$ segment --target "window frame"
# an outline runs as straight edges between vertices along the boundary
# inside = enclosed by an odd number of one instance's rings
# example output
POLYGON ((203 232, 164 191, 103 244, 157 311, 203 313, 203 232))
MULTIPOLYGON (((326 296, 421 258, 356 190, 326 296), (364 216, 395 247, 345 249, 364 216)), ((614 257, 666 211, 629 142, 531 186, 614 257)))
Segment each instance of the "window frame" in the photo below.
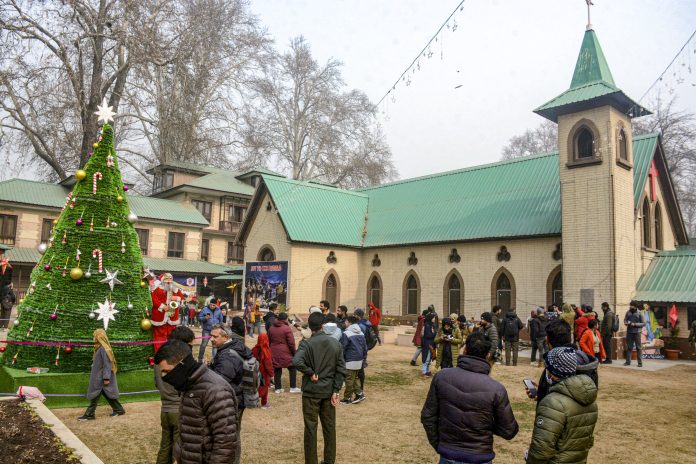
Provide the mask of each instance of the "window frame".
POLYGON ((652 221, 649 201, 646 195, 643 202, 641 210, 642 218, 642 229, 641 233, 642 243, 642 248, 645 249, 652 250, 652 232, 651 230, 653 226, 652 221))
POLYGON ((149 246, 149 229, 145 228, 135 228, 136 233, 138 240, 139 246, 141 250, 141 254, 144 256, 148 256, 149 246), (143 244, 141 238, 141 233, 145 233, 145 243, 143 249, 143 244))
POLYGON ((210 223, 212 216, 212 202, 203 200, 193 199, 192 198, 191 202, 193 206, 197 209, 206 220, 210 223), (207 205, 207 216, 205 210, 207 205), (200 205, 203 207, 201 211, 200 205))
POLYGON ((413 269, 412 271, 407 272, 404 278, 402 286, 402 314, 406 316, 418 315, 421 302, 421 296, 422 286, 418 275, 413 269), (412 292, 415 292, 413 313, 411 312, 409 306, 410 296, 412 292), (417 286, 414 288, 409 288, 409 282, 411 277, 417 286))
POLYGON ((40 239, 40 243, 48 244, 53 234, 53 230, 54 226, 53 222, 54 218, 43 218, 42 223, 41 235, 40 239), (48 230, 47 234, 45 234, 46 226, 48 226, 48 230))
POLYGON ((654 249, 659 250, 663 250, 664 248, 663 225, 662 214, 662 208, 658 200, 654 206, 653 210, 652 221, 653 225, 654 245, 654 249))
POLYGON ((210 249, 210 240, 206 238, 202 238, 204 239, 201 239, 201 248, 200 259, 203 261, 207 262, 209 261, 210 249), (205 253, 204 255, 204 251, 205 249, 205 253))
MULTIPOLYGON (((185 251, 185 245, 186 233, 170 231, 168 234, 167 253, 167 257, 170 258, 183 259, 185 251), (176 249, 172 247, 172 239, 174 236, 175 242, 180 236, 181 240, 181 250, 176 249)), ((173 245, 177 245, 176 243, 173 245)))
POLYGON ((18 215, 6 214, 0 214, 0 243, 8 245, 15 245, 17 240, 18 215), (12 219, 13 225, 11 233, 8 226, 7 226, 9 219, 12 219))
POLYGON ((599 164, 602 162, 601 151, 601 138, 599 136, 600 132, 596 125, 589 119, 581 119, 575 123, 569 132, 567 140, 567 160, 566 167, 571 168, 588 165, 599 164), (578 144, 580 135, 586 130, 591 135, 593 143, 592 156, 579 158, 579 149, 578 144))

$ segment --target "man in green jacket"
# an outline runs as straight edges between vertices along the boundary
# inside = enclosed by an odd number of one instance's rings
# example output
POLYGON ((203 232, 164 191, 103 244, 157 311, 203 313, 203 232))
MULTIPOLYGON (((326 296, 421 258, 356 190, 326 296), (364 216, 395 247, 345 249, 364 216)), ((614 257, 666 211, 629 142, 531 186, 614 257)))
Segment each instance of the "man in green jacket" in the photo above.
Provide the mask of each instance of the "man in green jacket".
POLYGON ((603 318, 601 322, 600 331, 602 338, 602 342, 607 355, 606 359, 602 364, 612 364, 613 350, 613 338, 614 334, 613 329, 614 325, 615 313, 606 301, 602 303, 603 318))
POLYGON ((312 333, 311 337, 301 342, 298 350, 293 358, 293 365, 303 374, 302 385, 302 403, 304 423, 304 451, 306 464, 317 464, 317 434, 318 418, 321 422, 324 442, 324 457, 322 464, 334 464, 336 453, 336 431, 335 408, 339 403, 339 395, 345 376, 345 363, 341 346, 338 340, 324 333, 322 329, 324 317, 321 312, 309 314, 308 323, 312 333))
POLYGON ((586 463, 589 451, 594 443, 593 434, 599 412, 596 405, 597 389, 593 381, 587 375, 576 375, 577 359, 574 348, 560 347, 551 350, 544 356, 548 380, 551 386, 548 394, 542 399, 537 408, 531 443, 526 458, 527 464, 538 464, 547 463, 562 464, 566 463, 581 464, 586 463))

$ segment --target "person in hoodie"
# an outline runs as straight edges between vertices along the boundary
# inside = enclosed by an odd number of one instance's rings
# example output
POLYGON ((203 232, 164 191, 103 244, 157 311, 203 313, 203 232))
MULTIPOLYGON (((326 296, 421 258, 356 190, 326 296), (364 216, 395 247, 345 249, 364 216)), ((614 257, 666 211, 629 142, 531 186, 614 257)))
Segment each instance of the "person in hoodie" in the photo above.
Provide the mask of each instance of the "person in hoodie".
POLYGON ((412 342, 416 349, 410 363, 411 366, 416 366, 417 360, 422 352, 422 340, 421 336, 422 334, 425 317, 428 313, 430 309, 426 309, 418 317, 416 329, 413 337, 412 342))
POLYGON ((435 344, 437 345, 436 368, 444 369, 454 367, 459 354, 460 347, 463 341, 460 329, 453 322, 451 318, 444 318, 435 338, 435 344))
MULTIPOLYGON (((374 328, 369 320, 365 318, 365 311, 361 308, 355 308, 353 315, 357 317, 358 321, 357 323, 360 327, 362 331, 363 335, 366 335, 369 326, 374 330, 374 328)), ((364 387, 365 377, 365 368, 368 363, 364 362, 362 367, 359 372, 358 377, 360 381, 360 388, 362 391, 364 387)))
POLYGON ((343 332, 337 325, 336 320, 336 315, 332 313, 328 313, 324 318, 324 322, 323 329, 326 334, 331 336, 339 341, 341 340, 343 332))
POLYGON ((519 332, 524 326, 522 322, 517 315, 515 309, 511 308, 506 313, 501 325, 502 329, 500 336, 504 341, 505 349, 505 362, 506 366, 510 366, 511 360, 513 367, 517 365, 518 354, 519 350, 519 332))
POLYGON ((270 383, 274 372, 272 361, 272 355, 268 336, 265 332, 258 336, 256 346, 252 350, 252 354, 257 360, 259 364, 259 373, 262 377, 260 386, 258 388, 258 392, 261 403, 261 409, 267 409, 271 407, 268 404, 268 395, 270 383))
POLYGON ((481 330, 471 334, 466 341, 463 355, 458 357, 456 368, 442 370, 434 376, 424 405, 421 412, 421 421, 430 444, 440 456, 440 464, 462 463, 491 464, 495 456, 493 448, 494 434, 510 441, 518 433, 519 427, 510 404, 507 392, 503 385, 490 377, 491 363, 490 357, 491 341, 481 330))
POLYGON ((580 339, 587 328, 590 320, 595 320, 595 314, 591 306, 587 305, 582 305, 581 308, 576 308, 576 314, 574 330, 575 339, 576 343, 579 343, 580 339))
MULTIPOLYGON (((546 330, 546 342, 549 350, 560 347, 568 348, 572 348, 575 352, 577 363, 577 375, 587 375, 592 380, 596 387, 598 387, 598 375, 597 370, 599 366, 599 361, 589 356, 577 348, 572 342, 572 331, 569 325, 563 319, 557 319, 548 323, 546 330)), ((530 391, 526 389, 528 397, 537 401, 537 407, 542 399, 548 394, 550 386, 548 379, 546 370, 544 369, 537 384, 533 382, 536 389, 536 394, 532 395, 530 391)))
POLYGON ((546 343, 546 326, 548 325, 547 314, 540 306, 532 315, 529 325, 530 342, 532 346, 531 359, 531 365, 537 365, 538 367, 542 367, 543 357, 547 350, 546 343))
POLYGON ((379 336, 379 325, 382 319, 382 311, 373 304, 373 302, 369 302, 369 321, 372 326, 374 331, 377 338, 378 344, 381 345, 381 340, 379 336))
POLYGON ((596 404, 597 387, 587 375, 577 375, 578 366, 577 357, 574 349, 570 347, 558 347, 549 351, 544 357, 548 382, 550 386, 549 392, 537 406, 531 442, 526 458, 527 464, 556 463, 585 463, 594 442, 593 435, 598 416, 598 409, 596 404))
MULTIPOLYGON (((241 317, 235 316, 230 327, 221 324, 215 325, 211 331, 211 344, 218 349, 210 367, 213 371, 221 376, 230 383, 235 393, 237 404, 237 413, 238 419, 237 430, 241 435, 241 422, 245 407, 243 393, 241 384, 244 370, 244 361, 252 358, 251 350, 245 345, 244 337, 245 329, 245 322, 241 317)), ((238 440, 237 445, 236 464, 241 457, 241 440, 238 440)))
POLYGON ((435 339, 438 330, 437 315, 434 310, 428 313, 425 317, 421 336, 422 358, 422 375, 425 377, 431 377, 430 364, 435 356, 436 345, 435 344, 435 339))
POLYGON ((277 313, 278 303, 271 303, 268 309, 268 313, 263 316, 263 320, 265 328, 267 334, 270 328, 273 323, 273 321, 277 319, 277 313))
POLYGON ((282 369, 288 369, 290 381, 290 393, 300 393, 301 391, 296 384, 296 370, 292 362, 293 357, 296 352, 295 340, 293 332, 288 323, 288 316, 286 312, 281 312, 271 326, 268 333, 272 356, 272 360, 274 371, 274 376, 275 394, 285 393, 282 387, 282 369))
POLYGON ((571 334, 574 333, 575 321, 575 312, 571 304, 565 303, 562 307, 562 311, 559 317, 563 320, 570 326, 571 330, 571 334))
MULTIPOLYGON (((367 359, 368 350, 365 337, 358 323, 358 318, 354 315, 347 317, 348 326, 342 335, 340 341, 342 346, 346 369, 345 386, 344 395, 341 404, 356 404, 364 400, 365 396, 359 381, 358 377, 360 370, 367 359)), ((326 324, 324 324, 324 330, 326 333, 326 324)))

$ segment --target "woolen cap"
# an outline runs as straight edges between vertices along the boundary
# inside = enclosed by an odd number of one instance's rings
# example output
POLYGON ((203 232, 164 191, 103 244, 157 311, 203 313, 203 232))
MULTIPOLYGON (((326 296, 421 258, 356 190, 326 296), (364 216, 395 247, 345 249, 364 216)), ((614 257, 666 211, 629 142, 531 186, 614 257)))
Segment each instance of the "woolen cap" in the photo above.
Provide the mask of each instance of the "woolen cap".
POLYGON ((574 348, 566 347, 557 347, 559 348, 554 348, 544 355, 545 364, 548 371, 556 377, 563 379, 575 375, 577 370, 578 363, 574 348))

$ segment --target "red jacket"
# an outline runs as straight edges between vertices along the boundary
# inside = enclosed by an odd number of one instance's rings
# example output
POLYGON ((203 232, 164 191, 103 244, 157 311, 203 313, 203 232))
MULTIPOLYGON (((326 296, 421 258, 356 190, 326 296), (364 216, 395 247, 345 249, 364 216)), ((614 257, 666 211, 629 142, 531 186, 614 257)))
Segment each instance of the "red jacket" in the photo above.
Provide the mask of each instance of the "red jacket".
POLYGON ((290 368, 293 364, 293 357, 296 351, 294 335, 287 321, 276 319, 271 326, 268 333, 272 355, 272 363, 274 368, 290 368))
POLYGON ((600 361, 606 358, 606 354, 603 345, 601 336, 599 331, 595 330, 594 332, 590 329, 586 329, 581 335, 579 342, 579 346, 582 351, 590 356, 595 357, 594 344, 594 337, 597 337, 599 340, 599 347, 600 361))
POLYGON ((584 331, 588 326, 589 320, 596 318, 593 313, 584 314, 580 308, 576 310, 580 316, 575 321, 575 340, 579 341, 584 331))
POLYGON ((377 327, 380 323, 382 318, 382 314, 380 309, 376 307, 373 303, 370 303, 369 306, 370 307, 369 314, 369 320, 371 324, 373 327, 377 327))
POLYGON ((259 371, 263 376, 265 381, 265 385, 268 386, 271 378, 274 374, 273 364, 271 359, 263 355, 263 352, 258 345, 252 348, 252 355, 258 360, 259 364, 259 371))
POLYGON ((413 344, 418 347, 422 346, 421 345, 421 335, 422 335, 425 318, 423 315, 419 315, 417 324, 416 331, 412 340, 413 344))

